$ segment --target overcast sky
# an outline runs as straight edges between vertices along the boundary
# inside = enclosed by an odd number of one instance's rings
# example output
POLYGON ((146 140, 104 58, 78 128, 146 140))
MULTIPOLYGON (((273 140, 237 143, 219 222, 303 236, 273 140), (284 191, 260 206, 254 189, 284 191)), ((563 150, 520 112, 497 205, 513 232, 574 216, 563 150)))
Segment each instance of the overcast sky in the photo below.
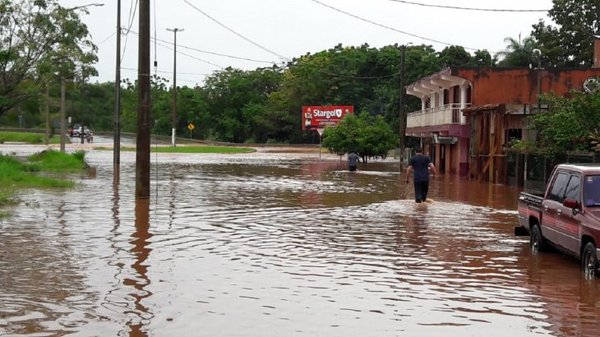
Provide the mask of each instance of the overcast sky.
MULTIPOLYGON (((373 47, 397 44, 432 45, 438 52, 448 45, 461 45, 472 53, 478 49, 488 49, 492 54, 506 48, 505 37, 524 38, 530 34, 532 25, 543 19, 550 24, 546 12, 523 12, 523 10, 549 10, 552 6, 552 0, 410 0, 414 3, 486 9, 511 9, 519 12, 492 12, 430 7, 412 4, 396 0, 151 0, 151 34, 157 38, 156 44, 152 41, 151 62, 157 61, 157 74, 170 80, 173 76, 173 32, 166 30, 176 28, 182 30, 177 33, 177 86, 201 84, 206 76, 228 66, 248 70, 283 62, 295 57, 328 49, 340 43, 345 46, 358 46, 366 43, 373 47)), ((58 0, 62 6, 69 7, 100 3, 103 7, 89 7, 89 14, 82 17, 91 32, 93 41, 99 48, 98 76, 91 81, 107 82, 115 80, 117 0, 58 0)), ((130 28, 129 33, 122 37, 122 78, 137 79, 138 5, 137 0, 122 0, 121 26, 125 29, 130 28)))

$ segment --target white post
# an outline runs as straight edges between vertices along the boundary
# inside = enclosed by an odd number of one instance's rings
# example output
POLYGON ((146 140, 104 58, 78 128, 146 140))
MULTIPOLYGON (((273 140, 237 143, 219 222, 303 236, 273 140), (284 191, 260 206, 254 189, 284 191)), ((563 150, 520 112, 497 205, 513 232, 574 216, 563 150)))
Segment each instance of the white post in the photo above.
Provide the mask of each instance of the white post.
MULTIPOLYGON (((460 109, 461 111, 466 108, 466 105, 468 84, 464 84, 460 86, 460 109)), ((466 118, 461 112, 460 120, 460 124, 464 125, 465 123, 466 125, 466 118)))

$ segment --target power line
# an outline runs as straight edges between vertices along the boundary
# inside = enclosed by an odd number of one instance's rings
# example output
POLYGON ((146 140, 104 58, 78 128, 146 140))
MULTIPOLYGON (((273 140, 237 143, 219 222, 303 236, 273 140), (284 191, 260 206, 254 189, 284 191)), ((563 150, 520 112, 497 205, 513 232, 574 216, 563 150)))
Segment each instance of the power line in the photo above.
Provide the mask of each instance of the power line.
MULTIPOLYGON (((184 55, 191 58, 202 62, 216 67, 219 68, 223 68, 222 66, 211 62, 206 60, 201 59, 197 57, 184 53, 180 51, 177 51, 178 54, 184 55)), ((170 45, 165 42, 166 43, 162 43, 164 41, 160 41, 161 43, 158 43, 158 45, 164 48, 171 50, 173 50, 173 49, 170 45)), ((180 44, 179 47, 181 47, 180 44)))
POLYGON ((285 60, 289 60, 289 58, 283 56, 259 44, 239 33, 220 22, 189 2, 188 0, 184 0, 184 2, 214 22, 241 38, 259 48, 273 55, 277 56, 277 57, 285 60))
MULTIPOLYGON (((183 75, 198 76, 202 76, 206 77, 212 75, 212 74, 191 73, 186 73, 178 72, 178 74, 183 75)), ((179 78, 176 80, 180 81, 197 84, 199 81, 192 80, 188 79, 183 79, 179 78)), ((138 69, 136 68, 121 67, 121 70, 124 70, 133 72, 137 72, 138 69)), ((171 71, 165 71, 157 70, 158 73, 170 74, 173 72, 171 71)))
MULTIPOLYGON (((390 30, 406 35, 417 38, 423 40, 445 45, 449 46, 453 46, 454 44, 421 36, 411 33, 399 30, 389 26, 384 25, 379 23, 353 14, 329 5, 317 0, 310 0, 320 5, 331 9, 346 15, 368 23, 390 30)), ((463 48, 471 50, 478 50, 475 48, 471 48, 462 46, 463 48)))
MULTIPOLYGON (((209 76, 212 74, 201 73, 197 73, 179 72, 178 70, 177 74, 181 75, 200 76, 209 76)), ((131 71, 137 71, 137 68, 120 67, 122 68, 120 69, 131 71)), ((159 73, 169 74, 172 74, 172 71, 160 70, 156 71, 159 73)))
POLYGON ((402 3, 412 5, 427 7, 441 8, 445 9, 462 10, 476 11, 493 12, 501 12, 520 13, 543 12, 548 12, 548 9, 502 9, 480 8, 467 7, 453 6, 443 5, 427 4, 416 2, 401 0, 387 0, 389 1, 402 3))
POLYGON ((338 77, 347 79, 360 80, 369 80, 382 79, 395 77, 400 75, 401 73, 399 72, 391 74, 378 76, 356 76, 332 73, 322 70, 317 70, 321 73, 328 76, 333 77, 338 77))
POLYGON ((97 44, 97 46, 99 46, 106 42, 113 37, 116 36, 116 33, 112 33, 112 34, 97 44))
MULTIPOLYGON (((254 62, 259 63, 272 64, 276 62, 265 60, 261 60, 244 57, 229 55, 215 52, 207 51, 179 44, 178 45, 179 47, 185 49, 202 53, 218 56, 241 60, 254 62)), ((168 44, 171 42, 153 37, 154 41, 159 41, 168 44)), ((132 30, 130 32, 134 34, 138 35, 138 33, 132 30)))
POLYGON ((135 0, 135 4, 132 0, 131 5, 129 11, 129 17, 128 21, 129 21, 127 30, 125 34, 125 39, 122 52, 121 61, 124 59, 125 53, 127 46, 128 39, 128 35, 131 30, 132 25, 136 15, 138 6, 138 0, 135 0))

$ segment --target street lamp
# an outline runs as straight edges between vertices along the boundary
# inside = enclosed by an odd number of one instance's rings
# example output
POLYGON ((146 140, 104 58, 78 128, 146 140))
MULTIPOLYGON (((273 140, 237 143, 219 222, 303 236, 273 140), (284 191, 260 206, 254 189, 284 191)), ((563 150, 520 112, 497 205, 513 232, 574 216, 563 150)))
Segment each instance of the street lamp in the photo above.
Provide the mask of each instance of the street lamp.
POLYGON ((413 44, 410 42, 401 46, 400 80, 399 107, 399 157, 400 161, 399 168, 401 172, 404 154, 405 142, 405 138, 407 119, 407 115, 404 108, 405 102, 404 103, 405 93, 404 83, 405 79, 405 64, 406 46, 413 44))
POLYGON ((120 133, 121 95, 120 80, 121 82, 121 75, 120 71, 121 67, 121 62, 120 58, 121 50, 121 0, 117 0, 117 20, 116 28, 117 32, 116 41, 116 60, 115 83, 115 101, 114 122, 113 153, 113 183, 116 184, 120 179, 120 133))
POLYGON ((174 34, 174 52, 173 75, 173 95, 172 118, 172 147, 176 147, 176 121, 177 117, 176 112, 177 105, 176 101, 177 97, 176 89, 177 91, 176 80, 176 51, 177 45, 176 41, 177 31, 183 31, 183 29, 175 28, 171 29, 167 28, 167 31, 172 31, 174 34))
MULTIPOLYGON (((64 153, 65 151, 65 139, 66 135, 65 114, 65 94, 66 88, 65 80, 64 76, 61 76, 61 88, 60 111, 60 151, 64 153)), ((91 3, 91 4, 73 7, 64 9, 67 13, 75 10, 94 6, 95 7, 101 7, 105 5, 101 3, 91 3)))
POLYGON ((537 112, 538 114, 541 110, 541 69, 542 71, 541 64, 541 58, 542 54, 540 49, 534 49, 532 50, 533 54, 537 56, 537 64, 538 62, 537 69, 537 87, 538 91, 537 104, 537 112))

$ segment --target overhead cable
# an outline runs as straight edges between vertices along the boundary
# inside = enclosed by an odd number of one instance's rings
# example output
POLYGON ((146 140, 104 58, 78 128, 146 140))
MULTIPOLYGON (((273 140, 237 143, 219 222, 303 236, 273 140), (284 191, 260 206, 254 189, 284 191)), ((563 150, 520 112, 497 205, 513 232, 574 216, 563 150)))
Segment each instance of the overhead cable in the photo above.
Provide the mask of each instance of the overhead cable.
POLYGON ((321 74, 326 75, 332 77, 336 77, 354 80, 369 80, 382 79, 395 77, 400 75, 402 73, 400 72, 399 72, 391 74, 378 76, 356 76, 348 75, 337 73, 333 73, 322 70, 318 70, 321 74))
MULTIPOLYGON (((317 0, 310 0, 318 4, 336 11, 349 16, 371 24, 387 29, 406 35, 417 38, 423 40, 445 45, 448 46, 452 46, 456 44, 454 44, 434 39, 399 30, 389 26, 384 25, 379 23, 353 14, 329 5, 317 0)), ((462 46, 463 48, 471 50, 478 50, 475 48, 471 48, 462 46)))
MULTIPOLYGON (((178 70, 177 74, 185 75, 202 76, 210 76, 213 74, 199 73, 195 73, 179 72, 178 70)), ((138 69, 136 68, 121 67, 121 69, 130 71, 134 71, 138 69)), ((156 72, 161 73, 168 74, 172 74, 172 71, 167 71, 159 70, 156 72)))
POLYGON ((269 49, 261 45, 246 37, 225 25, 198 8, 192 4, 187 0, 184 0, 184 2, 214 22, 241 38, 261 49, 271 54, 276 56, 281 59, 288 60, 290 59, 269 49))
MULTIPOLYGON (((276 62, 265 60, 261 60, 243 57, 230 55, 198 49, 191 47, 186 46, 178 43, 178 47, 181 48, 202 53, 218 56, 241 60, 254 62, 258 63, 273 64, 276 62)), ((155 42, 158 41, 168 44, 172 43, 170 42, 165 40, 154 38, 155 42)), ((140 35, 135 31, 131 30, 130 32, 136 35, 140 35)))
MULTIPOLYGON (((178 51, 176 52, 179 54, 184 55, 191 58, 205 63, 216 67, 219 68, 223 68, 223 67, 219 65, 206 60, 201 59, 197 57, 178 51)), ((166 48, 170 50, 174 50, 173 49, 169 44, 158 43, 161 47, 166 48)))
POLYGON ((430 7, 447 9, 460 10, 478 11, 491 12, 501 12, 520 13, 543 12, 548 12, 548 9, 502 9, 480 8, 464 7, 456 6, 442 5, 428 4, 416 2, 401 0, 387 0, 389 1, 426 7, 430 7))
POLYGON ((121 63, 123 61, 127 47, 128 37, 128 35, 130 31, 137 13, 138 4, 138 0, 136 0, 135 3, 132 0, 131 5, 129 11, 129 17, 128 21, 129 21, 127 30, 125 34, 125 40, 123 44, 121 59, 121 63))

